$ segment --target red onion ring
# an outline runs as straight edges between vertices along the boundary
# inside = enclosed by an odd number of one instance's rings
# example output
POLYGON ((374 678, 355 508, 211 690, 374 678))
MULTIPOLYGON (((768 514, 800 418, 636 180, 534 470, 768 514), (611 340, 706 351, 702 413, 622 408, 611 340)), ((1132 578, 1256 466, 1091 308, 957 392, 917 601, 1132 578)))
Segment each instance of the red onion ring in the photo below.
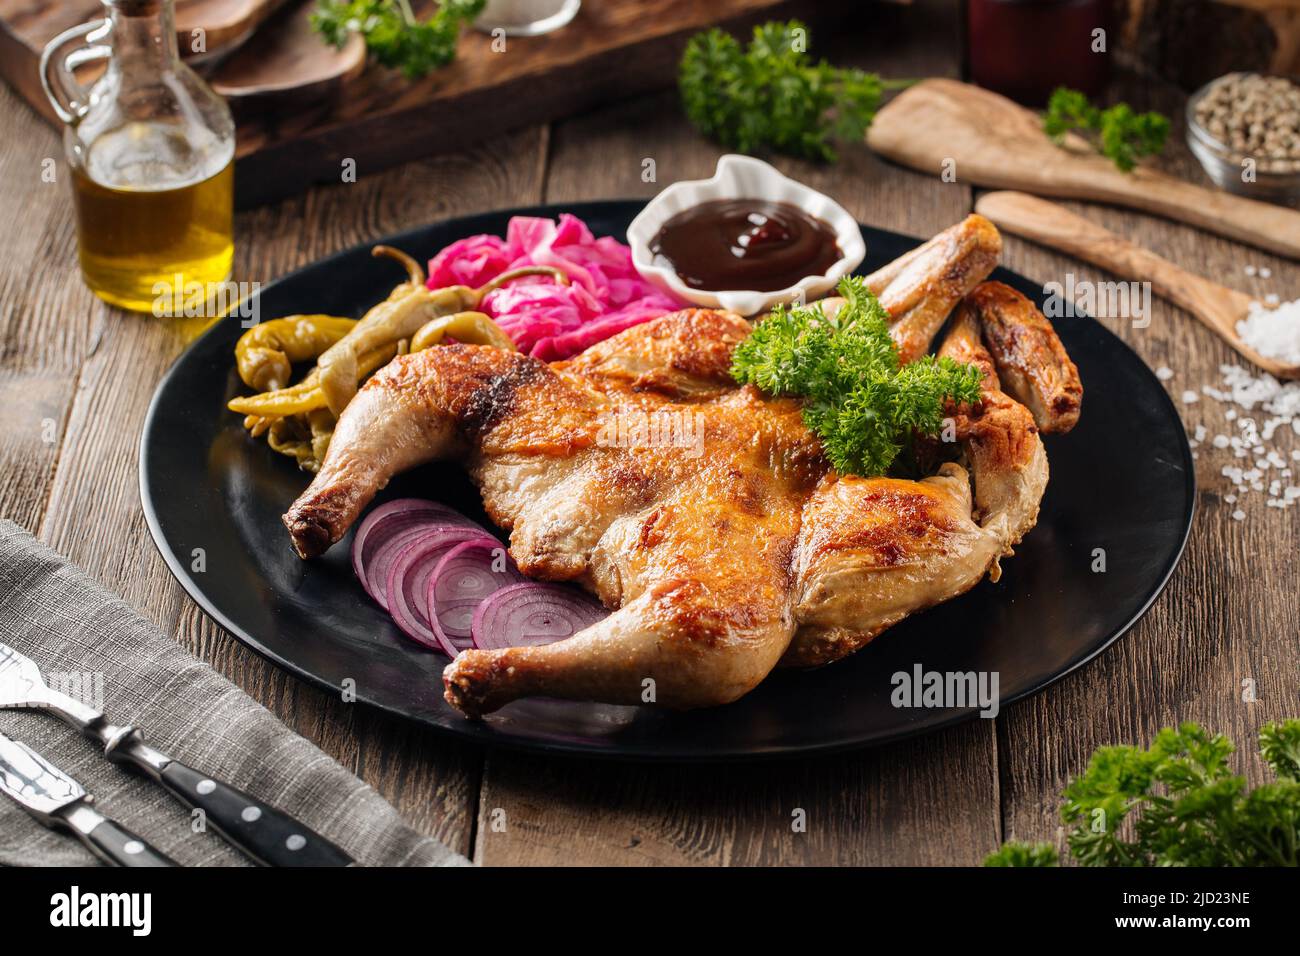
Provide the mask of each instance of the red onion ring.
POLYGON ((405 498, 386 503, 372 510, 358 527, 352 542, 351 559, 355 573, 372 599, 387 610, 386 582, 391 563, 405 546, 412 542, 411 532, 450 526, 475 528, 484 534, 489 533, 475 522, 444 505, 423 499, 405 498))
POLYGON ((480 604, 474 614, 471 627, 474 646, 485 650, 544 645, 566 639, 605 618, 609 612, 595 600, 572 588, 550 583, 529 582, 509 586, 495 592, 480 604))
POLYGON ((494 538, 481 537, 459 543, 445 554, 429 579, 427 603, 432 630, 444 650, 452 657, 472 646, 472 620, 476 609, 487 597, 504 587, 527 581, 506 552, 504 544, 494 538), (505 566, 498 570, 493 567, 499 550, 504 553, 505 566))
MULTIPOLYGON (((462 527, 443 527, 438 529, 420 530, 417 537, 406 545, 391 563, 385 587, 387 607, 395 622, 402 631, 420 643, 440 650, 444 649, 431 625, 427 603, 430 577, 446 553, 464 541, 484 538, 482 530, 462 527)), ((495 538, 490 538, 492 542, 499 545, 495 538)))

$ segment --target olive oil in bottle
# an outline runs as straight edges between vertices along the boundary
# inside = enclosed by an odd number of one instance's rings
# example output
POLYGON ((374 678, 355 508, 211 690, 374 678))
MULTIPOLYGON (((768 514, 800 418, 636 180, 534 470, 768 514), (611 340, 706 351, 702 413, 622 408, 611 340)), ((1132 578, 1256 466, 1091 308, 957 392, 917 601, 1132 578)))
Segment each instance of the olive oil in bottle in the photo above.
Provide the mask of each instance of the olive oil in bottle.
POLYGON ((189 299, 192 288, 208 289, 229 279, 232 257, 234 125, 229 108, 179 57, 173 18, 174 0, 103 0, 108 19, 73 28, 51 41, 42 58, 41 77, 54 108, 66 123, 65 146, 71 172, 82 273, 87 284, 97 296, 121 308, 169 316, 177 294, 189 299), (74 66, 92 59, 107 59, 105 69, 90 89, 79 84, 74 66))
POLYGON ((233 149, 213 148, 210 158, 193 157, 189 142, 177 141, 171 130, 133 124, 100 137, 90 148, 84 168, 73 168, 73 188, 77 219, 80 262, 85 282, 99 297, 121 308, 150 312, 161 294, 169 297, 178 277, 184 285, 220 283, 229 278, 232 258, 233 149), (118 140, 132 139, 133 152, 138 154, 142 140, 154 140, 146 149, 158 158, 126 169, 116 163, 118 140), (162 160, 177 150, 186 155, 179 165, 162 160))

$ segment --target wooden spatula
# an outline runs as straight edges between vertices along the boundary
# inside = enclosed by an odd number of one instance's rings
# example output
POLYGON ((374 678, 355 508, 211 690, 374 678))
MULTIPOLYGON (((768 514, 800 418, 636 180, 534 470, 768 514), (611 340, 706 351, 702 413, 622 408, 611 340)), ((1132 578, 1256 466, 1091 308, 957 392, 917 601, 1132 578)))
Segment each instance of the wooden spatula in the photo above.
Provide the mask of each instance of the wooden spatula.
POLYGON ((1278 378, 1300 378, 1300 366, 1288 365, 1260 354, 1237 336, 1236 323, 1246 317, 1252 297, 1187 271, 1056 204, 1026 194, 1006 191, 988 193, 978 200, 974 209, 1004 230, 1077 257, 1132 281, 1150 281, 1153 291, 1194 315, 1247 359, 1278 378))
POLYGON ((940 177, 950 159, 958 182, 1000 189, 1014 189, 1044 195, 1099 201, 1132 207, 1172 218, 1292 258, 1300 258, 1300 211, 1198 187, 1145 167, 1124 174, 1077 137, 1068 138, 1064 146, 1056 146, 1043 132, 1038 115, 991 91, 949 79, 929 79, 906 90, 879 111, 866 137, 871 148, 885 157, 940 177))

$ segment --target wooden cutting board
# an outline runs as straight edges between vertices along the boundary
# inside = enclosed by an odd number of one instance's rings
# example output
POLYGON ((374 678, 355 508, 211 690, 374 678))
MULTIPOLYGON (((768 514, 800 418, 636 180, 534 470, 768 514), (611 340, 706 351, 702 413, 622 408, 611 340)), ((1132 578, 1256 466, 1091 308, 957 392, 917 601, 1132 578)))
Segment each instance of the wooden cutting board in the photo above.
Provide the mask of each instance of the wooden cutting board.
POLYGON ((1054 145, 1042 131, 1040 116, 993 92, 953 80, 932 78, 904 91, 879 112, 867 136, 869 147, 887 158, 939 177, 951 160, 956 180, 967 184, 1127 206, 1177 220, 1295 259, 1300 259, 1300 211, 1197 186, 1143 166, 1125 174, 1075 136, 1061 146, 1054 145))
MULTIPOLYGON (((34 65, 44 45, 53 37, 69 28, 88 21, 104 18, 105 8, 101 0, 0 0, 0 50, 17 55, 17 61, 6 55, 0 65, 6 78, 21 89, 32 81, 40 88, 34 65), (32 71, 24 69, 29 61, 33 64, 32 71)), ((259 25, 285 4, 287 0, 176 0, 175 21, 180 49, 196 59, 214 59, 235 48, 252 34, 259 25), (203 53, 196 54, 191 51, 193 32, 197 27, 203 30, 203 53)))
MULTIPOLYGON (((221 87, 223 74, 239 64, 238 83, 257 92, 292 90, 299 76, 321 84, 330 95, 303 104, 302 98, 230 95, 238 123, 236 185, 238 205, 249 206, 298 192, 313 183, 341 181, 344 160, 352 160, 360 176, 421 155, 450 150, 508 129, 553 119, 672 84, 682 49, 690 35, 713 24, 748 33, 750 25, 769 19, 797 16, 816 21, 861 11, 858 5, 841 0, 586 0, 572 23, 548 36, 506 39, 504 52, 494 51, 492 37, 473 30, 464 31, 455 63, 415 82, 370 63, 356 77, 321 78, 319 39, 307 30, 264 37, 279 21, 302 13, 288 8, 282 17, 262 24, 242 61, 239 54, 209 70, 212 82, 221 87)), ((103 15, 99 0, 0 0, 0 73, 50 122, 57 122, 41 89, 36 67, 44 44, 63 29, 103 15)), ((181 0, 177 7, 178 33, 186 6, 262 3, 258 16, 264 19, 281 0, 181 0)), ((416 11, 426 13, 433 4, 415 2, 416 11)))

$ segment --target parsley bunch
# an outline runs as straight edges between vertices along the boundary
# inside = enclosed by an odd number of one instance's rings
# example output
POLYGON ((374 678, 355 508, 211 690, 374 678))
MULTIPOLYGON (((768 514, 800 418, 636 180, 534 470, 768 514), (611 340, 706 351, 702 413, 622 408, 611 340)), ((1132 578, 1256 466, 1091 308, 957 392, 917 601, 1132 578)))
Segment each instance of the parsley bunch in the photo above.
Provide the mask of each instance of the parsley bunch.
POLYGON ((462 23, 472 21, 484 8, 487 0, 441 0, 438 9, 425 21, 417 20, 408 0, 320 0, 311 17, 311 26, 333 45, 342 47, 351 33, 361 33, 372 56, 384 66, 400 69, 407 78, 415 79, 453 61, 462 23))
POLYGON ((824 60, 814 61, 806 51, 808 29, 798 20, 757 25, 747 50, 731 35, 716 28, 697 34, 689 41, 679 66, 679 89, 688 119, 703 133, 730 148, 746 153, 766 148, 804 158, 832 161, 837 157, 830 140, 861 141, 876 112, 886 85, 877 75, 854 69, 835 69, 824 60))
POLYGON ((1141 157, 1158 154, 1163 150, 1170 128, 1169 119, 1157 112, 1137 114, 1127 103, 1120 103, 1103 110, 1091 104, 1083 93, 1062 87, 1055 90, 1051 97, 1043 121, 1044 131, 1058 144, 1069 131, 1079 131, 1095 139, 1089 139, 1101 154, 1111 159, 1120 170, 1127 172, 1133 169, 1141 157))
POLYGON ((807 398, 803 414, 805 422, 820 438, 827 457, 839 472, 871 476, 884 474, 914 433, 935 434, 942 428, 945 399, 969 403, 979 400, 982 374, 976 367, 930 356, 902 367, 887 328, 888 313, 859 277, 845 277, 837 291, 847 301, 833 319, 826 316, 819 304, 791 309, 778 305, 735 350, 731 374, 741 384, 752 384, 773 395, 807 398))
MULTIPOLYGON (((1063 791, 1062 821, 1074 825, 1067 838, 1073 859, 1089 866, 1300 866, 1300 719, 1263 726, 1260 733, 1260 751, 1278 779, 1248 791, 1245 778, 1231 774, 1226 761, 1235 748, 1223 735, 1211 735, 1192 722, 1160 731, 1149 750, 1127 746, 1102 747, 1093 755, 1086 772, 1063 791), (1131 827, 1121 827, 1131 817, 1131 827)), ((984 860, 988 866, 1053 866, 1058 857, 1051 844, 1008 844, 984 860)))

